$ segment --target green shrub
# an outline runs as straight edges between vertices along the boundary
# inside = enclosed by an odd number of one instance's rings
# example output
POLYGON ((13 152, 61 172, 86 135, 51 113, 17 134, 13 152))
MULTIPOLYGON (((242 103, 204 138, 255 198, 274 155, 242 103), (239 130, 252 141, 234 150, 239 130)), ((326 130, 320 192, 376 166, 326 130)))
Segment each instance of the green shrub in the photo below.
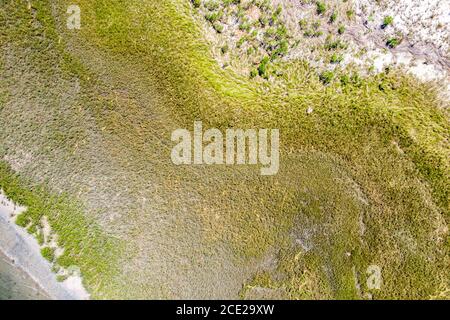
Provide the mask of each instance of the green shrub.
POLYGON ((337 13, 335 10, 330 17, 329 21, 330 23, 334 23, 337 19, 338 14, 337 13))
POLYGON ((41 231, 36 234, 36 238, 38 242, 38 243, 41 247, 43 245, 45 241, 43 232, 41 231))
POLYGON ((360 76, 356 73, 354 73, 351 77, 350 79, 352 84, 357 87, 360 87, 362 84, 362 80, 360 76))
POLYGON ((278 5, 274 13, 274 16, 278 17, 281 13, 282 11, 282 6, 280 5, 278 5))
POLYGON ((268 57, 264 57, 261 62, 258 68, 258 74, 262 77, 266 79, 268 78, 267 71, 267 67, 270 61, 268 57))
POLYGON ((340 81, 341 85, 345 86, 349 84, 350 83, 350 79, 348 75, 343 75, 340 77, 340 81))
POLYGON ((217 31, 215 32, 222 33, 224 29, 224 26, 221 24, 217 22, 216 21, 213 25, 213 28, 217 31))
POLYGON ((386 16, 383 21, 382 28, 385 28, 393 23, 393 19, 394 20, 392 16, 386 16))
POLYGON ((56 280, 59 282, 65 282, 63 281, 67 280, 68 276, 66 275, 57 275, 56 280))
POLYGON ((222 54, 226 54, 229 50, 229 49, 228 45, 223 45, 225 46, 221 47, 221 52, 222 54))
POLYGON ((401 39, 399 38, 394 37, 389 39, 388 39, 386 43, 386 45, 390 48, 394 48, 398 46, 401 42, 401 39))
POLYGON ((240 0, 222 0, 222 3, 223 1, 224 6, 228 6, 232 4, 236 4, 236 5, 240 3, 240 0))
POLYGON ((338 34, 341 35, 345 33, 345 27, 344 25, 340 25, 338 29, 338 34))
POLYGON ((201 4, 201 0, 191 0, 192 3, 195 8, 199 8, 201 4))
POLYGON ((261 26, 264 27, 268 25, 269 23, 269 19, 265 16, 261 15, 258 20, 261 26))
POLYGON ((217 1, 213 0, 211 0, 207 2, 206 1, 205 6, 206 8, 211 11, 216 10, 218 9, 220 5, 217 1))
POLYGON ((283 25, 279 26, 276 30, 276 35, 277 39, 283 39, 287 34, 287 30, 285 26, 283 25))
POLYGON ((277 48, 272 54, 271 58, 274 59, 277 57, 281 56, 285 56, 288 53, 289 45, 287 41, 288 40, 281 40, 277 47, 277 48))
POLYGON ((346 11, 346 14, 348 19, 352 19, 354 15, 355 12, 353 10, 350 10, 346 11))
POLYGON ((324 2, 318 1, 316 3, 316 10, 317 14, 321 15, 325 13, 326 11, 326 6, 324 2))
POLYGON ((16 217, 16 221, 15 221, 17 225, 23 228, 25 228, 29 223, 30 222, 28 217, 26 213, 27 212, 25 212, 20 214, 16 217))
POLYGON ((221 13, 217 12, 213 12, 213 13, 206 14, 205 18, 210 22, 213 23, 217 21, 221 18, 221 13))
POLYGON ((321 25, 321 21, 320 20, 316 20, 318 21, 313 22, 312 27, 314 30, 318 30, 319 29, 321 25))
POLYGON ((248 39, 244 36, 242 37, 238 40, 237 45, 236 43, 237 48, 240 48, 247 40, 248 39))
POLYGON ((276 29, 272 27, 268 28, 265 32, 264 35, 266 38, 270 38, 276 35, 276 29))
POLYGON ((344 42, 338 39, 339 40, 333 40, 335 41, 329 40, 325 42, 324 48, 328 50, 345 49, 347 48, 347 44, 344 42))
POLYGON ((41 254, 44 258, 50 262, 53 262, 55 258, 55 256, 54 249, 49 247, 45 247, 41 249, 41 254))
POLYGON ((320 81, 324 84, 326 85, 330 83, 334 78, 334 72, 332 71, 323 71, 319 76, 320 81))
POLYGON ((258 75, 259 71, 256 69, 252 69, 250 73, 250 78, 252 79, 256 77, 258 75))
POLYGON ((322 31, 318 31, 308 30, 304 32, 304 36, 309 37, 319 37, 323 35, 323 32, 322 31))
POLYGON ((37 227, 36 224, 32 223, 34 224, 32 224, 27 228, 27 232, 32 235, 35 235, 37 231, 37 227))
POLYGON ((311 24, 311 29, 307 30, 304 32, 304 36, 309 37, 318 37, 322 35, 323 33, 323 32, 319 30, 321 24, 320 20, 316 21, 311 24))
POLYGON ((250 23, 246 22, 244 22, 239 25, 239 30, 249 32, 251 27, 250 23))
POLYGON ((343 55, 333 54, 330 59, 330 62, 334 64, 340 63, 343 59, 343 55))

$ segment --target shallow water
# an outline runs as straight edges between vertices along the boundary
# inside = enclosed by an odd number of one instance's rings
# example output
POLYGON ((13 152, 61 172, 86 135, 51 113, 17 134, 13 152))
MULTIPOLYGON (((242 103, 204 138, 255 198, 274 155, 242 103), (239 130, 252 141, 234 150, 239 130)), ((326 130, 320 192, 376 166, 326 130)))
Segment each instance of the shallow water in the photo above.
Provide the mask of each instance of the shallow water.
POLYGON ((14 265, 13 261, 0 252, 0 300, 45 300, 49 299, 48 295, 40 289, 38 285, 24 272, 21 269, 14 265))

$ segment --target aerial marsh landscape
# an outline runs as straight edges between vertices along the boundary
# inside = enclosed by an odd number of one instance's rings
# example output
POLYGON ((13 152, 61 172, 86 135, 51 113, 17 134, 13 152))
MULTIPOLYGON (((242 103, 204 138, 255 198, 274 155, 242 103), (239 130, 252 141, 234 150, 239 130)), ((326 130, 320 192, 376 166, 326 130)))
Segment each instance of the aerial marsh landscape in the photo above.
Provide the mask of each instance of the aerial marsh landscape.
POLYGON ((0 260, 0 299, 14 299, 22 289, 18 274, 27 273, 39 293, 23 292, 25 298, 86 299, 450 299, 450 247, 449 228, 450 150, 449 96, 450 81, 450 8, 447 0, 331 0, 0 0, 0 260), (276 132, 258 154, 228 162, 227 132, 276 132), (194 147, 181 149, 190 161, 173 162, 176 130, 182 130, 194 147), (269 156, 279 155, 276 173, 261 175, 263 155, 269 156), (222 156, 210 161, 196 161, 196 155, 205 160, 204 148, 222 156), (208 138, 196 140, 195 129, 199 122, 208 138), (214 136, 225 139, 211 148, 214 136))

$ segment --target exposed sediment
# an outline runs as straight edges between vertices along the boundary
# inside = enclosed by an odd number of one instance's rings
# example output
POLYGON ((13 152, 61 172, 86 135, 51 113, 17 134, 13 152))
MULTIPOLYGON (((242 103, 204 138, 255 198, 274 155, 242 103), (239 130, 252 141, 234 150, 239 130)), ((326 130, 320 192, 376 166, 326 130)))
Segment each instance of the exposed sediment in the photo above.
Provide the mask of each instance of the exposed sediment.
POLYGON ((76 279, 68 279, 63 282, 58 282, 55 275, 51 270, 51 264, 41 256, 38 242, 23 229, 18 226, 14 223, 15 216, 26 208, 16 206, 0 192, 0 253, 10 261, 15 270, 25 273, 34 283, 33 290, 38 290, 43 293, 34 298, 40 299, 47 297, 60 300, 76 300, 87 299, 89 296, 86 291, 78 286, 71 285, 75 282, 82 283, 76 279))

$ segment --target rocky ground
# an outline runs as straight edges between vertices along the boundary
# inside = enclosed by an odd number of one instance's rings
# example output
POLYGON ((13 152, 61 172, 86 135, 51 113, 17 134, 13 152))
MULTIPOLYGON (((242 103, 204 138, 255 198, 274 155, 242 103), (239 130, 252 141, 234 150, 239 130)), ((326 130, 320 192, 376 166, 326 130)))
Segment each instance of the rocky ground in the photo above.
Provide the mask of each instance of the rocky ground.
POLYGON ((203 23, 206 36, 212 44, 215 57, 224 68, 230 67, 244 76, 269 78, 274 79, 276 75, 283 72, 282 66, 268 71, 268 64, 282 61, 305 60, 317 69, 319 74, 324 72, 340 74, 342 77, 351 72, 356 72, 362 76, 384 72, 386 68, 396 67, 415 76, 421 81, 432 82, 439 86, 444 100, 448 99, 450 92, 450 57, 449 53, 450 17, 450 4, 446 1, 438 0, 416 1, 409 0, 391 1, 352 0, 348 1, 334 0, 324 1, 302 0, 274 0, 220 1, 192 1, 200 16, 205 18, 203 23))

